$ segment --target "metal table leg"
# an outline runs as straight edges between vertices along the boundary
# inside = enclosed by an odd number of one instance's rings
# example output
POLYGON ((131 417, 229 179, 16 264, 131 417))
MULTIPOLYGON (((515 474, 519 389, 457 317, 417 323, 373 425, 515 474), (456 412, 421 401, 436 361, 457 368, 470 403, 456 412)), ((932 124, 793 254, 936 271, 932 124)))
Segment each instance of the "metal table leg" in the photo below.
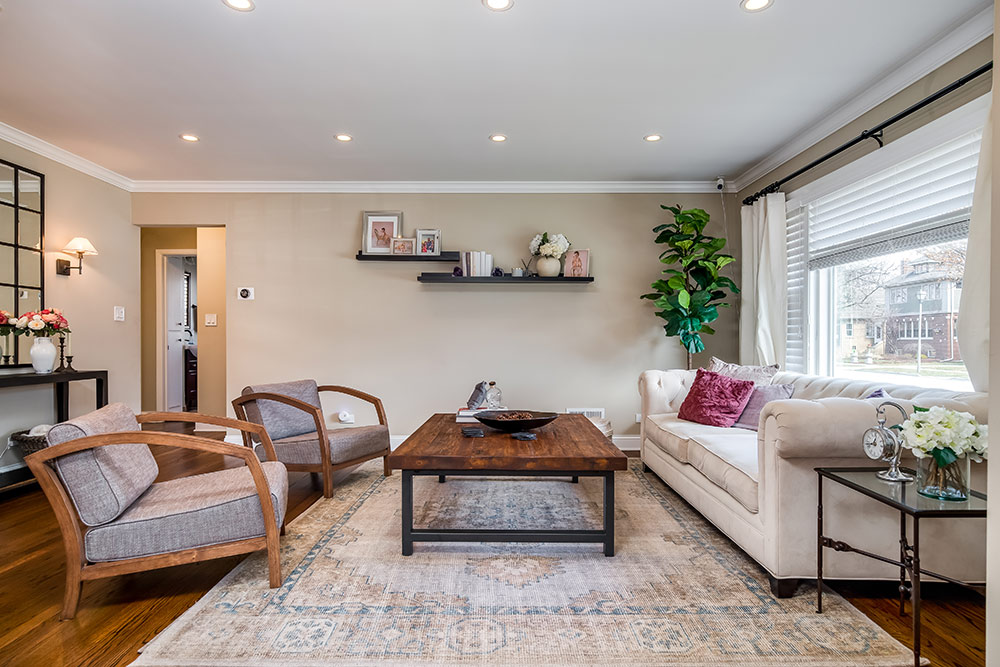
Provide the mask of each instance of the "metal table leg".
POLYGON ((920 667, 921 643, 920 633, 921 613, 921 578, 919 548, 919 517, 913 516, 913 543, 911 547, 912 556, 910 576, 911 580, 911 603, 912 615, 914 666, 920 667))
POLYGON ((605 534, 604 547, 604 555, 608 557, 614 556, 615 552, 614 515, 615 511, 614 492, 614 472, 605 472, 604 477, 604 530, 605 534))
POLYGON ((824 552, 824 529, 823 506, 823 476, 818 474, 817 528, 817 581, 816 585, 817 589, 817 613, 822 613, 823 572, 824 564, 823 560, 824 552))
POLYGON ((907 583, 907 569, 906 564, 908 561, 906 515, 904 512, 900 512, 900 530, 899 551, 900 571, 899 576, 900 580, 899 585, 899 616, 905 615, 905 599, 909 590, 907 583))
POLYGON ((402 520, 402 556, 410 556, 413 552, 413 542, 412 538, 413 522, 413 470, 402 470, 402 489, 401 510, 402 520))

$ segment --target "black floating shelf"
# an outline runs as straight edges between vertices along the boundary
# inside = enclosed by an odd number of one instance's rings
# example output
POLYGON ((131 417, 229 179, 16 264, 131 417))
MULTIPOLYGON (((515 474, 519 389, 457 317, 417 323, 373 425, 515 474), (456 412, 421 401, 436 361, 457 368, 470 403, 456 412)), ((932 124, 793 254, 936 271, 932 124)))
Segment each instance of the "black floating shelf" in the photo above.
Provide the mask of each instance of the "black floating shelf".
POLYGON ((579 283, 594 283, 594 277, 566 277, 562 275, 555 277, 529 276, 516 277, 509 274, 495 277, 491 276, 475 276, 471 277, 461 276, 455 276, 450 273, 431 273, 423 272, 417 278, 419 282, 444 284, 457 283, 579 283))
POLYGON ((355 258, 360 261, 391 261, 412 262, 416 261, 421 262, 446 262, 456 264, 460 262, 459 251, 444 251, 439 255, 414 255, 364 254, 359 250, 355 258))

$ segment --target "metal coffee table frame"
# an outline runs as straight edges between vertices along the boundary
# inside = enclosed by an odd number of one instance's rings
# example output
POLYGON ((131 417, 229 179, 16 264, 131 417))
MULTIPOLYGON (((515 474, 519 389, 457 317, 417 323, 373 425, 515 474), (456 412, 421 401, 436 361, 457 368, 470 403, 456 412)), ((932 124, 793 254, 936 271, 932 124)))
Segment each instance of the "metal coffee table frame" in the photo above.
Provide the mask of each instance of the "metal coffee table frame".
POLYGON ((412 555, 414 542, 507 542, 574 543, 603 543, 605 556, 614 556, 614 471, 598 471, 462 470, 418 470, 402 469, 402 555, 407 556, 412 555), (445 477, 451 476, 492 477, 572 477, 574 482, 580 477, 600 477, 604 478, 603 521, 603 530, 581 530, 559 529, 548 530, 528 529, 442 529, 413 527, 413 476, 437 476, 442 483, 445 477))

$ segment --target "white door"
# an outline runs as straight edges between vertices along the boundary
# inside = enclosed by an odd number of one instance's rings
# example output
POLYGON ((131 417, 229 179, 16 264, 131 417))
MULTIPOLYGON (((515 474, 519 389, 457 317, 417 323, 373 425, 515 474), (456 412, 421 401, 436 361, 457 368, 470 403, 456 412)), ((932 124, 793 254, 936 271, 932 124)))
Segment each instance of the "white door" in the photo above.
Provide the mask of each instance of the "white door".
POLYGON ((184 345, 187 336, 184 325, 185 304, 184 299, 184 280, 183 259, 179 257, 167 257, 166 264, 164 298, 165 303, 166 327, 166 410, 171 411, 182 411, 184 403, 184 345))

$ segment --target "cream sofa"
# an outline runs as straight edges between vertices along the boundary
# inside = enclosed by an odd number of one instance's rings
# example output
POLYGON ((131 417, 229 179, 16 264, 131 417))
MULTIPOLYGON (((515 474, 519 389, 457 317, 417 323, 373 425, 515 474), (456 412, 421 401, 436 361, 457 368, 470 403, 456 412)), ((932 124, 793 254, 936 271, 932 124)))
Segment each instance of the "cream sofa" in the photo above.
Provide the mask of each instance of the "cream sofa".
MULTIPOLYGON (((799 579, 816 577, 817 507, 817 466, 884 466, 867 458, 861 449, 862 433, 876 423, 876 407, 883 399, 862 399, 881 387, 908 411, 914 406, 940 405, 969 412, 985 424, 987 416, 987 395, 784 373, 778 373, 771 382, 795 385, 792 399, 769 402, 761 413, 759 431, 707 426, 681 420, 676 416, 695 376, 694 370, 647 371, 638 380, 641 399, 641 456, 644 464, 768 571, 776 595, 793 595, 799 579)), ((892 557, 899 556, 899 512, 837 484, 824 481, 825 534, 859 548, 892 557)), ((968 581, 985 581, 985 519, 926 519, 921 521, 921 558, 926 569, 968 581)), ((833 579, 899 579, 899 569, 855 554, 825 551, 824 576, 833 579)), ((973 466, 972 487, 985 492, 985 463, 973 466)), ((898 420, 898 410, 887 411, 891 424, 898 420)))

